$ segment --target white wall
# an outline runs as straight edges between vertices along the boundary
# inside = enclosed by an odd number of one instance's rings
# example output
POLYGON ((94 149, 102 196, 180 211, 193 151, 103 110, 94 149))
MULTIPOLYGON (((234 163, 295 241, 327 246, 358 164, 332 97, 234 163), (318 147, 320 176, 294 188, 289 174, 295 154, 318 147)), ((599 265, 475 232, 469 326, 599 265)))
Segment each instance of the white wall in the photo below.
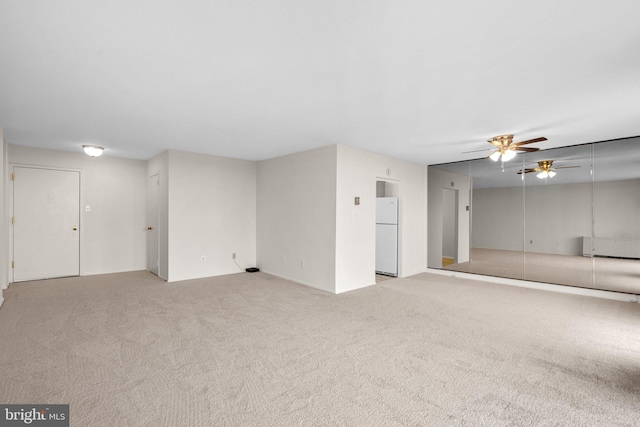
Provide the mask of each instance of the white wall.
POLYGON ((336 293, 343 292, 375 284, 375 201, 377 190, 377 181, 384 180, 394 184, 386 186, 386 196, 392 188, 399 200, 399 277, 405 277, 425 271, 425 170, 423 166, 391 158, 342 145, 337 145, 336 232, 335 282, 336 293), (354 197, 360 197, 360 205, 354 205, 354 197))
POLYGON ((467 176, 442 170, 434 167, 428 167, 428 174, 428 238, 428 266, 432 268, 442 268, 443 210, 443 189, 447 188, 458 190, 458 244, 457 263, 469 261, 470 237, 470 212, 466 210, 470 203, 470 195, 471 179, 467 176))
POLYGON ((375 202, 377 191, 383 189, 376 181, 384 180, 391 183, 385 187, 394 190, 399 198, 399 276, 404 277, 424 271, 425 249, 425 171, 423 166, 401 161, 350 147, 338 145, 259 162, 258 167, 258 264, 263 271, 331 292, 340 293, 375 284, 375 202), (355 197, 360 197, 360 205, 355 205, 355 197), (302 260, 306 267, 300 267, 302 260))
POLYGON ((232 252, 237 254, 237 261, 243 268, 256 266, 256 162, 171 150, 168 153, 168 280, 176 281, 242 272, 232 258, 232 252), (202 261, 202 255, 207 259, 202 261))
MULTIPOLYGON (((262 161, 258 162, 257 177, 257 265, 263 271, 329 292, 335 292, 336 228, 336 166, 337 146, 329 146, 318 149, 262 161)), ((375 196, 375 181, 370 185, 375 196)))
POLYGON ((146 165, 144 161, 105 156, 92 159, 80 152, 76 153, 26 147, 9 144, 8 157, 10 164, 79 170, 81 175, 80 270, 81 275, 89 275, 127 271, 142 270, 146 268, 146 223, 145 219, 146 165), (84 211, 85 204, 91 206, 91 212, 84 211))
MULTIPOLYGON (((147 161, 147 201, 149 196, 149 178, 154 175, 158 175, 159 181, 159 186, 157 194, 158 218, 158 233, 159 257, 158 276, 168 281, 169 275, 169 185, 169 152, 166 151, 147 161)), ((147 218, 147 224, 151 224, 150 219, 150 215, 154 215, 157 213, 148 211, 146 216, 147 218)))
POLYGON ((345 292, 375 283, 375 211, 376 181, 387 180, 400 199, 399 256, 399 275, 403 277, 423 272, 426 254, 425 235, 425 170, 422 166, 339 145, 257 162, 245 161, 171 150, 155 157, 147 162, 107 157, 93 159, 81 154, 15 146, 11 145, 8 153, 12 163, 81 170, 81 205, 92 205, 91 212, 81 211, 81 275, 146 269, 147 186, 151 175, 160 174, 159 205, 160 277, 175 281, 240 272, 230 255, 235 252, 242 268, 256 265, 266 272, 330 292, 345 292), (355 196, 362 198, 359 206, 354 205, 355 196))

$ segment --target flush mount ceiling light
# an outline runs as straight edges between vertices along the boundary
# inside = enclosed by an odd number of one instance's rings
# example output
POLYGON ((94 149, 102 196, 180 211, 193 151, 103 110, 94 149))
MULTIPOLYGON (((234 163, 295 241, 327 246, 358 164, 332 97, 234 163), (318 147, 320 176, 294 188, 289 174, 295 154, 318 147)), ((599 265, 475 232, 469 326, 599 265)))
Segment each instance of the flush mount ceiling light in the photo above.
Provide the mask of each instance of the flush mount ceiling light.
POLYGON ((93 145, 82 145, 83 149, 85 153, 86 154, 91 157, 97 157, 101 156, 104 150, 104 148, 99 146, 93 145))

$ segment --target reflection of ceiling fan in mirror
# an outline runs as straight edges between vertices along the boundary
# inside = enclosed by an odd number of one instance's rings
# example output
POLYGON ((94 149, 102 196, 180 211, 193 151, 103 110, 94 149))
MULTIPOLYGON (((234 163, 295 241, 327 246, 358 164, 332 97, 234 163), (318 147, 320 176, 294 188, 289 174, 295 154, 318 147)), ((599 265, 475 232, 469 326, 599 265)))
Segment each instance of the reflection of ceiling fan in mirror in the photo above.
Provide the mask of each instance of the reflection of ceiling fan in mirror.
MULTIPOLYGON (((513 142, 514 134, 506 134, 494 137, 490 140, 488 140, 489 143, 495 146, 496 150, 490 155, 488 157, 495 161, 502 159, 503 162, 508 161, 514 158, 517 152, 531 152, 538 151, 540 148, 523 147, 523 145, 539 142, 548 140, 544 137, 541 137, 520 142, 513 142)), ((463 154, 472 152, 472 151, 463 153, 463 154)), ((479 151, 486 151, 484 150, 476 150, 479 151)))
POLYGON ((572 168, 578 168, 581 166, 561 166, 554 168, 553 165, 553 160, 543 160, 538 162, 538 168, 527 168, 523 170, 520 170, 516 173, 523 174, 537 172, 536 177, 540 179, 553 178, 556 174, 555 170, 559 169, 572 168))

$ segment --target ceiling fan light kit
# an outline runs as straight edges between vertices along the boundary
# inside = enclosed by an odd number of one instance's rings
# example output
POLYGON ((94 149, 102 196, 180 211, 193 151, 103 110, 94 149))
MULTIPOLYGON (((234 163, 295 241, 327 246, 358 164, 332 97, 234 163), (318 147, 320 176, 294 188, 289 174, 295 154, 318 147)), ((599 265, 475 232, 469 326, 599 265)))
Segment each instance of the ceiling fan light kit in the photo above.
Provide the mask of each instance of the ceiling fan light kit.
POLYGON ((528 168, 517 172, 518 174, 537 173, 536 177, 540 179, 553 178, 558 173, 554 170, 560 169, 573 168, 577 168, 581 166, 565 166, 553 167, 554 160, 542 160, 537 162, 539 167, 535 168, 528 168))
POLYGON ((537 174, 536 177, 540 179, 551 178, 553 178, 556 174, 556 172, 552 171, 542 171, 537 174))
POLYGON ((496 151, 489 156, 493 161, 498 161, 501 157, 503 162, 504 162, 508 161, 512 159, 516 156, 516 152, 510 149, 502 149, 497 151, 496 151))
POLYGON ((500 151, 496 151, 490 155, 489 158, 494 161, 498 161, 499 160, 501 156, 501 152, 500 151))

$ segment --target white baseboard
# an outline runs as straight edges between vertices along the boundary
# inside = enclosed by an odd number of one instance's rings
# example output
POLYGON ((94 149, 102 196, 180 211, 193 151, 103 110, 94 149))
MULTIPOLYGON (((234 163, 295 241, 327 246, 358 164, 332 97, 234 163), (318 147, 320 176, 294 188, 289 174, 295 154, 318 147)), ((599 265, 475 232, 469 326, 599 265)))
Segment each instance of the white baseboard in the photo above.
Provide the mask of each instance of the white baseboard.
POLYGON ((4 300, 4 298, 2 297, 0 297, 0 308, 2 307, 4 300))
POLYGON ((564 293, 622 301, 640 303, 640 296, 635 294, 617 292, 582 288, 556 284, 526 281, 526 280, 513 279, 482 275, 446 270, 427 268, 425 272, 441 275, 501 284, 564 293))
MULTIPOLYGON (((375 280, 373 283, 365 284, 360 285, 341 290, 338 292, 336 292, 336 294, 340 294, 357 290, 366 288, 371 286, 375 286, 376 284, 375 280)), ((394 279, 397 277, 390 277, 390 279, 394 279)))
POLYGON ((260 271, 271 275, 283 279, 300 284, 316 289, 327 292, 335 294, 335 291, 331 291, 320 287, 316 285, 302 281, 279 274, 274 273, 266 270, 261 269, 260 271))

